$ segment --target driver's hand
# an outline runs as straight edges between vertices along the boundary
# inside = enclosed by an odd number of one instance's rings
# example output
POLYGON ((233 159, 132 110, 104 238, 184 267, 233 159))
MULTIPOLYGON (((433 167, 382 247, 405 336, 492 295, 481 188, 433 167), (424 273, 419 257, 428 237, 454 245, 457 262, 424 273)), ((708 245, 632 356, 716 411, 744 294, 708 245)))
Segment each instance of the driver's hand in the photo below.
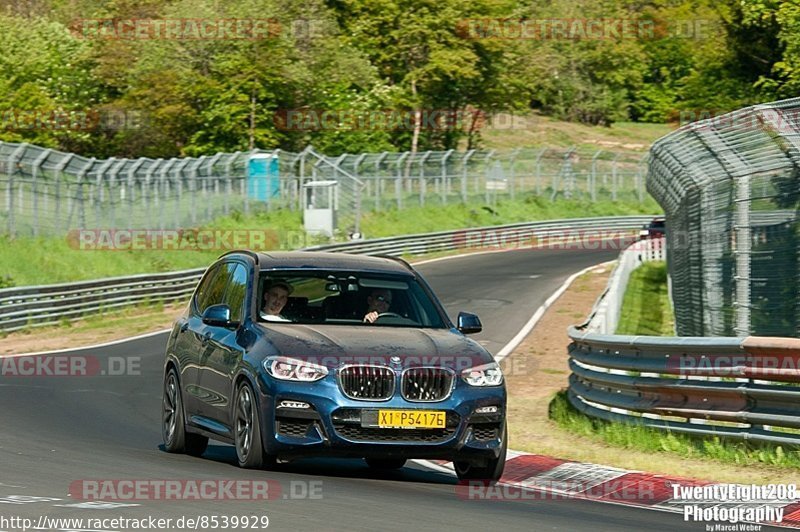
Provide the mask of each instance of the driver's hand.
POLYGON ((378 318, 379 314, 377 311, 372 311, 365 315, 364 320, 362 320, 366 323, 372 323, 378 318))

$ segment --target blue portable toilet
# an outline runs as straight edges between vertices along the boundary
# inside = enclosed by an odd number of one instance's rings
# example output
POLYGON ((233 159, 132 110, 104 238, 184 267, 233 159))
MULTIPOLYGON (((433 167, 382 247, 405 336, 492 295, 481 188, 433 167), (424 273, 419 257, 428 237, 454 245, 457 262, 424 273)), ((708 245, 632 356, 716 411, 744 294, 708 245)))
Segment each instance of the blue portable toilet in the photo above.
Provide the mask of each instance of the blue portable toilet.
POLYGON ((265 153, 258 153, 250 156, 248 160, 248 198, 266 202, 278 197, 280 193, 279 170, 279 160, 277 156, 265 153))

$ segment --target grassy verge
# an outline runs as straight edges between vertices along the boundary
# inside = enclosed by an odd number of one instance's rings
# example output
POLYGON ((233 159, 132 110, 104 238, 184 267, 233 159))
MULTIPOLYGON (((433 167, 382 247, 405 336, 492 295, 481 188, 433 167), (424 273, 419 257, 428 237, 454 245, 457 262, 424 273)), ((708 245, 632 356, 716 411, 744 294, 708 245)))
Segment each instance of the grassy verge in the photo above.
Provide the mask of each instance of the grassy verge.
POLYGON ((665 261, 655 261, 643 264, 632 272, 624 297, 621 315, 616 333, 626 335, 641 335, 674 336, 674 318, 670 304, 667 286, 667 270, 665 261))
POLYGON ((661 208, 648 196, 643 203, 557 199, 556 201, 536 196, 524 196, 514 200, 498 201, 497 205, 471 204, 453 204, 422 207, 412 207, 369 213, 363 217, 362 228, 367 238, 484 226, 498 225, 528 221, 553 219, 636 214, 647 214, 661 212, 661 208))
POLYGON ((482 131, 482 145, 489 149, 508 150, 523 146, 543 146, 557 148, 575 146, 586 149, 627 150, 644 150, 656 140, 674 130, 674 126, 669 124, 658 124, 623 122, 617 122, 609 127, 596 126, 562 121, 533 113, 522 118, 525 127, 511 127, 511 124, 521 125, 502 115, 493 120, 496 126, 490 125, 482 131))
MULTIPOLYGON (((66 282, 115 276, 180 270, 207 265, 220 255, 220 251, 177 250, 95 251, 77 249, 64 237, 12 239, 0 236, 0 286, 20 286, 66 282)), ((547 219, 611 215, 653 213, 661 210, 651 198, 642 203, 633 203, 602 201, 593 203, 579 200, 558 200, 554 202, 534 196, 521 196, 513 201, 499 201, 491 207, 478 203, 470 204, 433 205, 364 213, 362 220, 362 233, 368 238, 547 219)), ((302 213, 284 210, 245 216, 239 213, 219 219, 201 228, 226 230, 235 229, 262 230, 269 229, 275 236, 275 246, 284 249, 302 247, 309 243, 302 238, 302 213)))
POLYGON ((640 426, 608 422, 588 417, 574 408, 567 399, 566 392, 562 390, 550 401, 549 416, 558 426, 574 434, 621 448, 650 453, 656 456, 660 454, 670 454, 690 459, 708 459, 739 466, 771 466, 796 470, 800 469, 800 450, 786 449, 778 445, 758 444, 733 441, 716 437, 692 437, 687 435, 662 431, 640 426))
POLYGON ((62 349, 105 342, 168 328, 186 305, 173 305, 153 304, 136 306, 108 313, 92 315, 78 321, 65 321, 59 325, 31 328, 8 334, 0 333, 0 338, 4 339, 0 347, 0 355, 62 349))

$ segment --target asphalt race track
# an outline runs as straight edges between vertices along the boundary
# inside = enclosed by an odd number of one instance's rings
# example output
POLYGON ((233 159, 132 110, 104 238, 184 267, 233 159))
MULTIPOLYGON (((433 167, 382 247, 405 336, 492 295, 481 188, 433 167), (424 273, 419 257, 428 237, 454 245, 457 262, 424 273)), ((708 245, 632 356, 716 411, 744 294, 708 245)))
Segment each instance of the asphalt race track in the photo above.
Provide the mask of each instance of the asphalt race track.
MULTIPOLYGON (((398 472, 373 472, 360 461, 310 460, 280 465, 273 471, 246 471, 236 467, 233 447, 212 443, 203 458, 169 454, 161 450, 160 418, 163 357, 166 333, 123 343, 69 353, 105 360, 109 357, 141 357, 140 374, 81 377, 0 377, 1 428, 0 433, 0 530, 22 530, 1 520, 16 517, 39 520, 41 516, 104 519, 123 517, 173 519, 172 529, 177 518, 268 516, 270 529, 287 530, 557 530, 578 531, 705 530, 704 523, 684 523, 681 515, 585 501, 559 500, 477 501, 457 497, 455 476, 433 471, 413 462, 398 472), (267 501, 237 500, 137 500, 134 506, 88 507, 70 491, 70 484, 84 479, 239 480, 273 481, 268 492, 276 498, 267 501)), ((475 337, 495 353, 520 330, 538 307, 571 274, 590 265, 614 259, 619 251, 520 250, 509 252, 474 255, 428 263, 419 267, 454 318, 459 310, 473 311, 481 317, 485 332, 475 337)))

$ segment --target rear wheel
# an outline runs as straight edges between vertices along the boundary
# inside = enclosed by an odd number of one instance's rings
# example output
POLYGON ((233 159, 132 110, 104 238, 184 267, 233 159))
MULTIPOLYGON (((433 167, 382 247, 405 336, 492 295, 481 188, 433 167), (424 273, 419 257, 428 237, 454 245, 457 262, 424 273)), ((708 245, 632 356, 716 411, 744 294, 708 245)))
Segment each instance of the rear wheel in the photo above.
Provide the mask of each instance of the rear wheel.
POLYGON ((249 383, 243 382, 237 389, 235 403, 234 430, 234 438, 239 467, 252 469, 261 468, 274 462, 274 457, 269 456, 264 453, 261 435, 259 410, 256 403, 254 393, 249 383))
POLYGON ((375 469, 388 470, 399 469, 403 467, 406 463, 406 459, 398 458, 366 458, 365 460, 368 466, 375 469))
POLYGON ((490 459, 485 466, 476 466, 467 461, 454 460, 454 468, 459 479, 462 480, 481 480, 489 482, 493 482, 498 481, 501 477, 504 469, 507 452, 507 427, 504 431, 500 452, 498 458, 490 459))
POLYGON ((162 403, 162 433, 165 449, 172 453, 184 453, 194 456, 201 456, 205 451, 208 445, 208 438, 200 435, 186 432, 184 414, 180 386, 176 370, 172 367, 165 376, 162 403))

